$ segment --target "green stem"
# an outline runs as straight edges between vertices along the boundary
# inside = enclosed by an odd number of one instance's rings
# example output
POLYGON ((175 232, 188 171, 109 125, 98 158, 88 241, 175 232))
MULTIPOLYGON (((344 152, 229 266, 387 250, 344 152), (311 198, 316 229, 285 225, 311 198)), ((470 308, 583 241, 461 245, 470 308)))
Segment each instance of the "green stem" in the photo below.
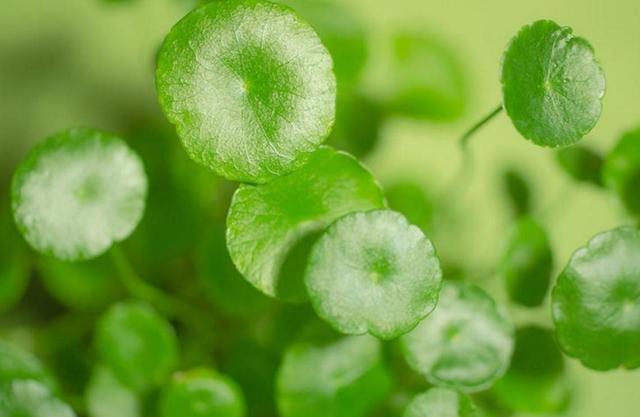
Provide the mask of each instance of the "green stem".
POLYGON ((466 133, 461 136, 460 141, 460 145, 464 148, 466 147, 469 140, 473 135, 485 125, 499 114, 500 114, 503 109, 501 104, 490 113, 470 128, 466 133))
POLYGON ((113 263, 120 277, 121 282, 129 294, 134 297, 140 299, 149 303, 159 310, 162 314, 172 319, 178 319, 200 336, 206 338, 215 323, 210 326, 207 325, 206 320, 209 314, 191 306, 180 299, 172 296, 153 286, 148 283, 137 274, 126 255, 118 245, 114 245, 110 251, 110 255, 113 263))

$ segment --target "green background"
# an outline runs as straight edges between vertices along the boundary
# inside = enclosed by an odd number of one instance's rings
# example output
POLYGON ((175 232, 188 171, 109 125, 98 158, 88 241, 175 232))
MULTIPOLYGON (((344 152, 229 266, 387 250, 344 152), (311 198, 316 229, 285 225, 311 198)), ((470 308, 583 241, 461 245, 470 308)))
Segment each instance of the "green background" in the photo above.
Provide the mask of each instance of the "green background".
MULTIPOLYGON (((365 161, 384 184, 407 177, 419 181, 433 197, 447 196, 441 211, 446 227, 433 233, 438 250, 448 259, 461 260, 482 279, 497 261, 511 222, 497 175, 507 167, 520 167, 534 186, 534 206, 549 230, 556 257, 556 267, 564 265, 574 249, 582 245, 594 234, 627 221, 611 195, 589 186, 574 186, 558 169, 551 150, 536 147, 520 137, 503 114, 472 139, 471 148, 477 163, 474 177, 455 191, 449 187, 462 159, 455 139, 468 125, 500 103, 498 75, 500 57, 508 41, 521 26, 542 17, 572 26, 577 34, 591 40, 608 78, 602 120, 584 142, 605 153, 623 132, 640 125, 640 3, 636 0, 540 0, 536 1, 472 0, 343 0, 363 22, 369 33, 371 52, 363 87, 375 94, 391 75, 388 69, 388 40, 397 28, 433 33, 450 43, 465 64, 471 95, 465 118, 455 125, 439 125, 401 119, 390 120, 384 127, 383 140, 376 152, 365 161)), ((170 26, 188 10, 184 0, 141 0, 108 5, 97 0, 3 0, 0 16, 0 176, 3 192, 15 164, 33 144, 50 133, 72 126, 90 126, 118 132, 125 117, 133 118, 150 110, 159 119, 153 83, 154 53, 170 26)), ((591 372, 572 361, 572 376, 581 387, 573 414, 580 417, 636 416, 640 407, 640 372, 591 372)), ((535 313, 513 312, 518 322, 535 321, 548 322, 549 310, 547 305, 535 313)), ((485 282, 495 296, 502 297, 494 281, 485 282)))

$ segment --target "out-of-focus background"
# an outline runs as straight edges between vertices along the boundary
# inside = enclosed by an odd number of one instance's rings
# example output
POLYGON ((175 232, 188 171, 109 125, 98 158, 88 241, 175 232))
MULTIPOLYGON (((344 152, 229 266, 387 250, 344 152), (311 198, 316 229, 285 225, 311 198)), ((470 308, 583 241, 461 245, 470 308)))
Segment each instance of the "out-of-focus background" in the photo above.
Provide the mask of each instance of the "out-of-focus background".
MULTIPOLYGON (((461 60, 469 96, 464 116, 454 123, 428 122, 395 116, 384 123, 380 144, 363 160, 384 185, 407 178, 420 184, 428 195, 439 201, 444 225, 434 230, 432 237, 442 255, 472 274, 493 269, 499 259, 503 243, 513 221, 504 197, 500 175, 505 169, 516 168, 531 182, 534 211, 539 213, 547 228, 556 256, 556 270, 566 263, 573 250, 582 245, 594 234, 628 221, 615 199, 602 189, 573 183, 559 169, 552 150, 536 147, 519 136, 504 113, 488 125, 469 143, 475 162, 474 174, 459 187, 454 179, 462 159, 456 140, 465 128, 500 103, 499 68, 501 55, 510 38, 525 24, 544 17, 572 27, 577 34, 590 40, 607 75, 607 89, 601 121, 583 142, 604 153, 611 148, 621 134, 640 125, 640 3, 636 0, 545 0, 531 1, 483 0, 341 0, 366 28, 370 52, 360 90, 374 96, 384 96, 384 87, 397 76, 389 62, 390 39, 399 29, 431 34, 443 40, 461 60)), ((90 126, 123 134, 163 121, 155 97, 153 70, 155 53, 166 32, 191 6, 187 0, 138 0, 111 2, 95 0, 3 0, 0 9, 0 188, 6 201, 10 176, 17 163, 33 145, 52 133, 73 126, 90 126)), ((582 417, 636 417, 640 408, 640 372, 616 371, 601 373, 588 370, 571 360, 571 374, 579 386, 573 414, 582 417)), ((534 312, 513 311, 517 319, 548 322, 549 304, 534 312)), ((0 333, 20 339, 19 331, 3 322, 0 333)), ((497 284, 487 283, 497 298, 504 297, 497 284)))

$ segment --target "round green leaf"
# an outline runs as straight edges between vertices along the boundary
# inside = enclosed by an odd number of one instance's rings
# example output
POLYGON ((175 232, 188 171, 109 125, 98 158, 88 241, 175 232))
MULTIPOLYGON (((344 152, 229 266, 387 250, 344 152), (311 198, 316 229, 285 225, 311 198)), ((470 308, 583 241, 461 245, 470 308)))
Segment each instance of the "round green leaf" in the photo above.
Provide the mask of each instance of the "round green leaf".
POLYGON ((140 417, 142 414, 142 404, 136 393, 121 383, 108 368, 99 365, 95 369, 86 391, 85 400, 89 417, 140 417))
POLYGON ((603 178, 605 185, 615 193, 621 201, 628 212, 640 218, 640 129, 627 133, 622 137, 613 149, 607 156, 603 172, 603 178))
POLYGON ((160 406, 160 416, 165 417, 242 417, 246 414, 243 396, 236 384, 232 380, 209 369, 195 369, 184 373, 177 374, 173 381, 163 394, 160 406))
POLYGON ((122 289, 116 272, 111 261, 105 257, 101 257, 88 261, 71 263, 50 258, 44 258, 39 261, 38 268, 42 282, 49 293, 58 301, 68 307, 73 309, 95 311, 101 310, 119 298, 122 294, 122 289))
POLYGON ((91 129, 71 129, 52 136, 36 147, 19 166, 13 178, 12 199, 15 220, 21 233, 34 249, 63 260, 83 260, 95 257, 103 253, 115 242, 123 240, 131 234, 143 215, 147 188, 147 181, 142 163, 135 153, 118 137, 91 129))
POLYGON ((481 413, 476 408, 472 401, 468 396, 446 388, 433 388, 415 397, 407 407, 404 413, 403 417, 480 417, 481 413))
POLYGON ((356 82, 364 67, 367 56, 367 44, 363 27, 356 17, 346 7, 343 2, 337 2, 333 0, 276 0, 276 2, 287 5, 293 9, 312 26, 332 56, 335 67, 335 71, 339 86, 343 89, 350 86, 356 82))
POLYGON ((265 185, 241 185, 234 195, 227 219, 227 244, 231 258, 238 269, 246 279, 265 294, 293 301, 300 301, 306 298, 302 276, 280 276, 280 270, 288 254, 300 240, 314 232, 319 232, 336 219, 351 212, 384 207, 384 196, 379 186, 370 173, 351 156, 327 147, 322 147, 310 157, 308 163, 290 175, 278 178, 265 185), (295 287, 294 291, 287 287, 295 287))
POLYGON ((260 0, 230 0, 210 3, 197 8, 176 24, 166 38, 158 56, 156 82, 160 103, 169 120, 174 124, 187 151, 194 160, 209 167, 220 175, 233 180, 262 183, 289 172, 302 165, 308 156, 323 142, 330 132, 335 116, 336 84, 331 57, 313 30, 287 7, 260 0))
POLYGON ((640 367, 640 231, 633 227, 625 226, 598 234, 584 247, 577 250, 559 277, 552 293, 552 311, 558 342, 565 353, 580 360, 587 367, 598 370, 608 370, 620 366, 630 369, 640 367))
POLYGON ((70 407, 53 396, 47 387, 39 382, 34 380, 15 379, 14 381, 0 383, 0 415, 4 417, 75 417, 76 415, 70 407))
POLYGON ((328 140, 328 144, 337 148, 348 152, 357 157, 363 157, 374 151, 381 138, 381 131, 385 116, 382 106, 375 100, 359 92, 351 92, 347 94, 339 95, 337 99, 336 122, 331 135, 328 140))
POLYGON ((434 215, 434 205, 421 186, 412 182, 399 182, 385 188, 387 200, 390 208, 399 212, 405 216, 410 223, 417 226, 426 233, 430 230, 434 215))
POLYGON ((556 154, 556 159, 562 170, 571 178, 578 182, 589 183, 598 186, 602 186, 602 170, 604 162, 602 157, 595 151, 585 146, 575 145, 573 146, 561 149, 556 154))
POLYGON ((337 338, 333 335, 319 333, 293 343, 286 351, 276 379, 276 392, 279 411, 282 417, 361 417, 368 414, 376 405, 383 401, 391 386, 390 377, 381 362, 381 346, 377 340, 369 336, 353 336, 337 338))
POLYGON ((391 99, 391 108, 398 113, 417 118, 441 121, 451 121, 460 117, 464 112, 468 97, 465 71, 455 52, 450 47, 435 36, 419 35, 408 33, 402 33, 395 37, 393 43, 393 74, 394 90, 391 99))
POLYGON ((98 325, 96 339, 97 347, 103 362, 123 384, 137 391, 143 391, 162 383, 176 365, 178 357, 178 345, 176 336, 172 327, 168 322, 151 308, 143 304, 130 302, 113 305, 104 315, 98 325))
POLYGON ((420 229, 409 224, 402 215, 390 210, 377 210, 361 213, 354 213, 343 217, 334 223, 319 240, 313 248, 305 277, 308 292, 317 314, 341 332, 349 334, 362 334, 367 332, 384 339, 394 338, 409 331, 435 308, 440 290, 442 273, 433 245, 420 229))
POLYGON ((430 383, 467 392, 476 392, 488 388, 507 371, 514 344, 514 330, 512 322, 504 309, 498 305, 485 291, 471 284, 445 281, 437 307, 433 313, 419 324, 415 329, 402 338, 406 359, 411 367, 425 376, 430 383))
POLYGON ((572 35, 572 28, 562 27, 552 21, 541 20, 522 28, 512 40, 503 56, 501 77, 504 108, 515 126, 522 136, 538 145, 551 147, 572 145, 586 135, 596 124, 600 116, 605 88, 605 79, 603 71, 595 57, 593 49, 586 39, 572 35))
POLYGON ((35 356, 6 342, 0 341, 0 383, 9 382, 16 380, 35 380, 44 385, 50 390, 56 391, 57 385, 49 372, 35 356))
POLYGON ((510 367, 504 377, 497 382, 492 389, 492 393, 500 405, 504 408, 518 412, 545 413, 563 412, 568 406, 572 392, 571 386, 564 374, 564 359, 557 346, 550 330, 536 326, 526 326, 517 330, 515 348, 510 367))
POLYGON ((512 302, 529 307, 535 307, 542 303, 549 289, 553 264, 553 255, 547 234, 541 225, 531 217, 524 217, 517 222, 509 238, 503 255, 501 267, 509 297, 512 302))

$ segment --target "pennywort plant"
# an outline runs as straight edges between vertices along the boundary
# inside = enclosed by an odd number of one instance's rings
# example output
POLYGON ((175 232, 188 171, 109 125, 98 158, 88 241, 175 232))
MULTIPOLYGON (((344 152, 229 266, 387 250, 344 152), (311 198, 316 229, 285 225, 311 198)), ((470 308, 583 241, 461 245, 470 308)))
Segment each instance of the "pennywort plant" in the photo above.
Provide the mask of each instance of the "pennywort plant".
POLYGON ((587 40, 574 35, 571 28, 561 26, 551 20, 541 20, 523 27, 511 41, 503 54, 500 78, 502 90, 502 104, 467 132, 460 140, 464 146, 477 130, 503 110, 507 113, 517 131, 526 139, 539 146, 554 147, 568 146, 577 142, 593 129, 600 117, 605 89, 604 72, 595 57, 593 48, 587 40))
MULTIPOLYGON (((16 170, 11 187, 11 208, 18 230, 39 256, 33 266, 23 261, 22 248, 1 246, 0 260, 15 258, 12 268, 0 261, 0 310, 14 306, 26 291, 32 269, 59 309, 88 319, 95 357, 80 385, 79 414, 91 417, 232 417, 280 415, 284 417, 363 417, 384 411, 400 392, 403 417, 478 417, 487 397, 508 412, 561 413, 573 397, 561 351, 596 370, 640 367, 640 230, 630 224, 601 233, 576 252, 553 283, 554 252, 544 225, 535 215, 528 180, 517 170, 508 170, 500 177, 515 221, 497 268, 509 303, 516 307, 544 307, 550 285, 553 328, 516 324, 505 306, 479 285, 453 277, 438 253, 435 209, 442 210, 419 185, 407 180, 384 188, 357 157, 336 148, 340 146, 361 157, 372 150, 389 115, 441 122, 455 120, 464 113, 467 93, 463 65, 439 39, 404 31, 392 39, 392 64, 398 76, 380 98, 358 87, 367 56, 365 32, 354 17, 330 0, 227 0, 203 2, 170 29, 157 54, 155 80, 159 104, 186 152, 203 169, 195 173, 187 161, 177 165, 156 133, 139 134, 155 140, 130 145, 117 135, 89 128, 74 128, 53 135, 32 150, 16 170), (133 237, 147 205, 155 206, 133 237), (152 265, 139 274, 138 266, 146 256, 152 265), (144 146, 156 148, 156 158, 147 158, 144 146), (180 283, 163 281, 165 275, 178 275, 180 283), (222 178, 199 182, 211 171, 222 178)), ((606 157, 578 143, 599 121, 605 85, 604 75, 589 42, 550 20, 540 20, 522 28, 504 52, 500 74, 503 103, 461 138, 464 145, 483 125, 504 110, 521 136, 540 146, 564 148, 555 153, 559 165, 572 179, 612 190, 632 217, 640 214, 640 133, 628 132, 606 157)), ((0 342, 0 416, 71 417, 76 414, 59 398, 65 389, 38 360, 20 349, 0 342)))

